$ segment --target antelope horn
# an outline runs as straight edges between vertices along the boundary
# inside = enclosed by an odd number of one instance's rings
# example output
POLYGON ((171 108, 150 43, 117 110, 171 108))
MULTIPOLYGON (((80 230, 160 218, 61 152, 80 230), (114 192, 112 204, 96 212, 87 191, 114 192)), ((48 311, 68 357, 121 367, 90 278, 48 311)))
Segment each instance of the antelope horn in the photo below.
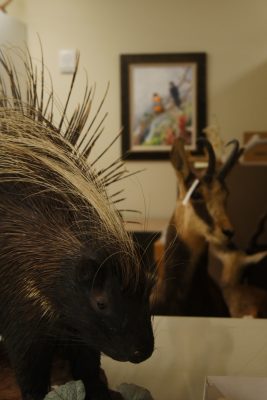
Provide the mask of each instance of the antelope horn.
POLYGON ((240 149, 238 140, 235 139, 227 143, 227 146, 233 144, 233 148, 227 159, 221 169, 218 173, 218 179, 223 182, 226 176, 230 171, 239 158, 243 151, 243 149, 240 149))
POLYGON ((202 138, 198 139, 198 144, 200 144, 204 147, 205 147, 208 153, 208 166, 206 170, 205 174, 203 178, 207 183, 211 182, 211 181, 215 174, 216 164, 216 158, 214 150, 210 142, 205 138, 202 138))

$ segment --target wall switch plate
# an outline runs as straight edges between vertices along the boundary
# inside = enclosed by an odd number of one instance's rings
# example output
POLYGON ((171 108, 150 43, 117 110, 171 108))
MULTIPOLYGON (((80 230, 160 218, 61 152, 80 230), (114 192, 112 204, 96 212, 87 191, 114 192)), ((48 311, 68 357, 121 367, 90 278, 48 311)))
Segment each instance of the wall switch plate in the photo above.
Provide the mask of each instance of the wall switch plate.
POLYGON ((61 73, 66 74, 70 74, 74 73, 76 65, 77 55, 76 49, 61 49, 59 52, 59 68, 61 73))

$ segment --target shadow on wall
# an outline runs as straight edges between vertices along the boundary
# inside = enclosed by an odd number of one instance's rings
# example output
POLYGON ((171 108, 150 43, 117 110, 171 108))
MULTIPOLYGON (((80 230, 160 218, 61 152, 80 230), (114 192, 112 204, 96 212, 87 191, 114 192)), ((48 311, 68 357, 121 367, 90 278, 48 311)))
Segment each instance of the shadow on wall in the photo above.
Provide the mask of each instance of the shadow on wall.
POLYGON ((266 114, 267 94, 267 90, 263 89, 267 86, 267 63, 263 63, 238 79, 232 82, 228 85, 224 85, 222 89, 213 95, 212 107, 213 113, 217 116, 222 129, 222 134, 226 142, 234 137, 238 137, 241 138, 244 131, 257 130, 267 130, 267 119, 264 127, 262 123, 266 114), (227 131, 229 125, 231 128, 231 132, 227 131))
MULTIPOLYGON (((227 179, 227 184, 230 194, 228 200, 228 213, 235 229, 235 235, 234 239, 237 246, 245 250, 247 248, 252 235, 256 229, 261 215, 267 212, 267 165, 255 165, 237 164, 227 179)), ((267 234, 266 229, 261 236, 260 239, 263 243, 267 244, 267 234)))

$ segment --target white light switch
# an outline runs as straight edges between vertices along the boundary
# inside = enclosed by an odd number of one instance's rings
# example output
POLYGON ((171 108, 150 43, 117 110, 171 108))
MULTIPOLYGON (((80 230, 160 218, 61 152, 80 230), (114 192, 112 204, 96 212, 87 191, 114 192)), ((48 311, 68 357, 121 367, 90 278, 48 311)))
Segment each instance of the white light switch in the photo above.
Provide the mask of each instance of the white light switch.
POLYGON ((59 66, 60 72, 66 74, 70 74, 74 72, 76 64, 76 49, 61 49, 59 52, 59 66))

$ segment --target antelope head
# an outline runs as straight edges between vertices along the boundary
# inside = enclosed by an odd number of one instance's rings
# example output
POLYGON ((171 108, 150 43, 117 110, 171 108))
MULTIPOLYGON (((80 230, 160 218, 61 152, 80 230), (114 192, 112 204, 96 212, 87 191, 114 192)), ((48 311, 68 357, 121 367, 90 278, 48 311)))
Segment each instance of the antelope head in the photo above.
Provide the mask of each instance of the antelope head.
POLYGON ((208 167, 198 175, 192 168, 184 147, 184 142, 179 137, 174 143, 171 153, 171 162, 175 170, 178 182, 178 192, 177 203, 175 213, 175 221, 177 229, 183 230, 182 234, 187 234, 190 238, 193 234, 203 239, 207 242, 219 245, 224 245, 231 239, 234 234, 234 229, 228 217, 226 209, 226 203, 228 195, 228 191, 224 180, 238 159, 242 152, 239 147, 238 141, 234 140, 230 143, 233 147, 225 163, 218 169, 216 158, 212 145, 205 139, 201 139, 201 143, 208 155, 208 167))

